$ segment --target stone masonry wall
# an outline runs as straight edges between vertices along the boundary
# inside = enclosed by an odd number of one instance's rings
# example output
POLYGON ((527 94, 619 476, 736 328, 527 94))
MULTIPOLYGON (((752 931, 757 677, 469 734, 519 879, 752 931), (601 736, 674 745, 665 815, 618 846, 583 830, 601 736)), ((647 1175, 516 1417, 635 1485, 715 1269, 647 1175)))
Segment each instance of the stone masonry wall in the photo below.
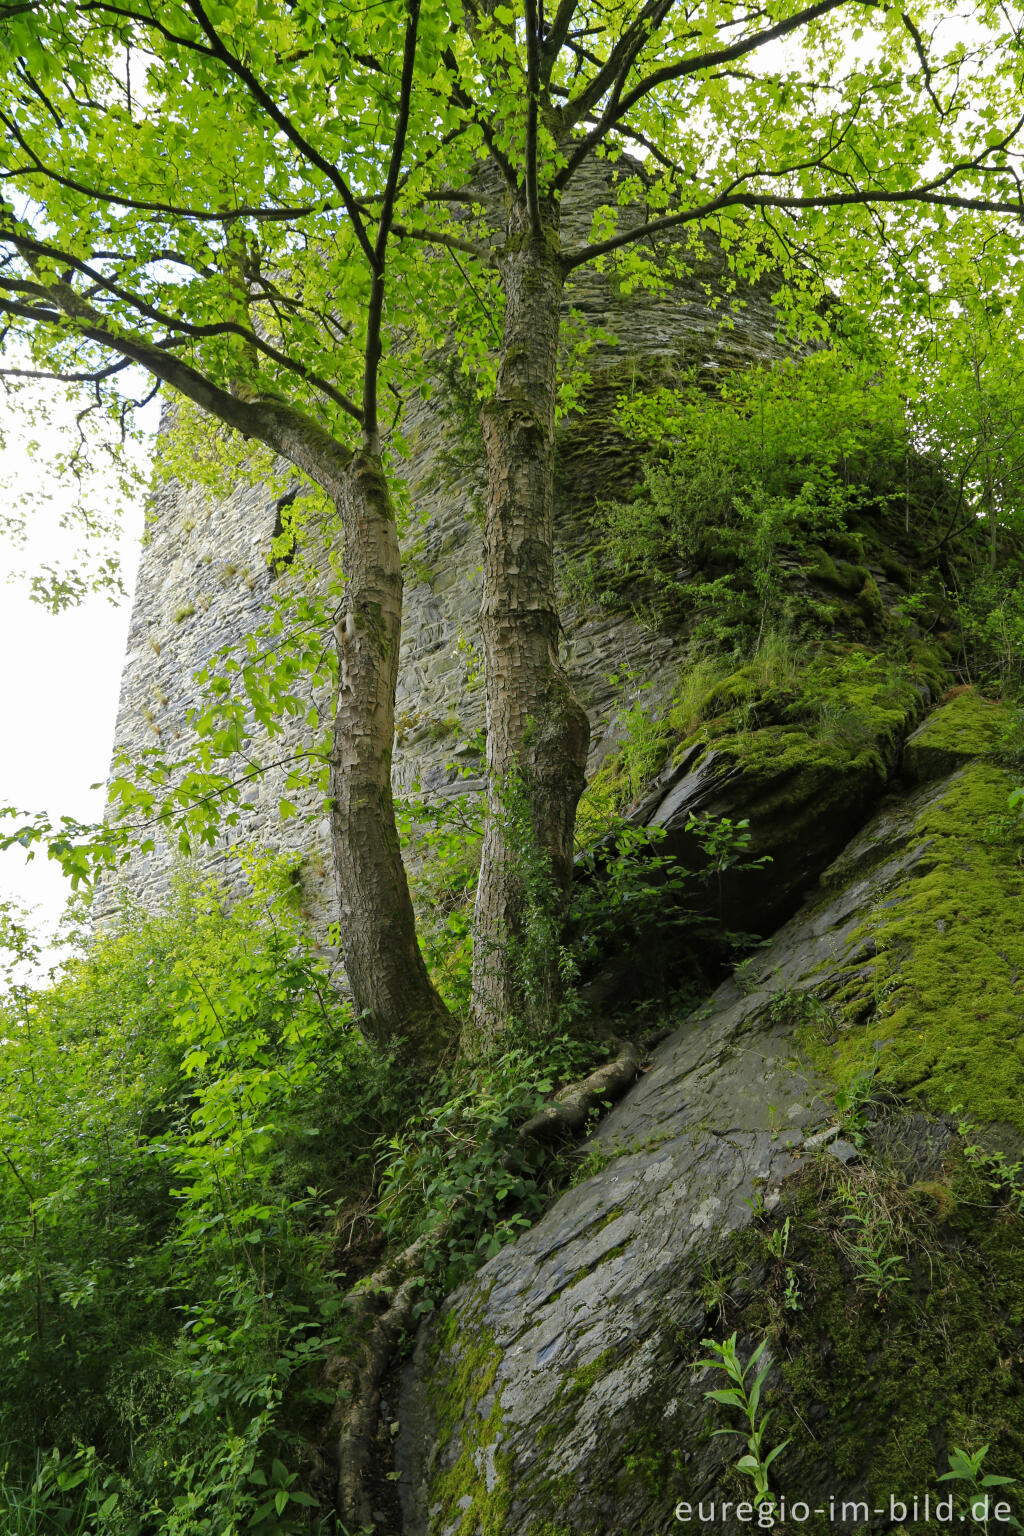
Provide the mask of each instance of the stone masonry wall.
MULTIPOLYGON (((269 597, 295 579, 288 570, 277 575, 268 560, 279 515, 278 497, 265 487, 243 486, 224 500, 213 501, 198 487, 172 482, 159 487, 138 577, 115 734, 115 753, 157 747, 174 757, 188 747, 188 713, 199 701, 193 676, 225 643, 241 644, 258 623, 269 597)), ((480 779, 460 778, 456 765, 480 766, 470 738, 483 724, 482 684, 475 674, 482 559, 480 515, 484 488, 480 462, 450 454, 452 435, 443 395, 410 402, 402 423, 410 455, 403 467, 414 515, 408 535, 404 632, 398 694, 394 775, 397 788, 436 796, 480 787, 480 779)), ((660 358, 708 377, 781 352, 769 283, 724 300, 723 262, 712 246, 668 292, 621 292, 613 275, 583 268, 567 291, 566 313, 599 337, 587 360, 593 383, 581 410, 563 424, 559 440, 558 534, 560 549, 578 557, 594 537, 592 513, 598 498, 627 491, 638 475, 638 453, 609 423, 614 394, 630 387, 644 359, 660 358)), ((564 656, 592 720, 592 767, 615 742, 623 674, 651 682, 653 698, 671 688, 677 665, 671 637, 646 630, 628 613, 581 609, 566 603, 564 656)), ((336 911, 327 826, 314 793, 291 795, 302 814, 283 822, 277 811, 287 766, 247 784, 239 823, 192 856, 237 891, 245 878, 230 849, 241 841, 297 856, 305 914, 322 934, 336 911)), ((94 909, 101 922, 116 909, 119 890, 149 907, 161 904, 178 855, 163 842, 100 888, 94 909)), ((564 223, 582 227, 611 174, 599 163, 564 223)), ((268 763, 284 758, 308 737, 308 727, 290 727, 257 755, 268 763)))

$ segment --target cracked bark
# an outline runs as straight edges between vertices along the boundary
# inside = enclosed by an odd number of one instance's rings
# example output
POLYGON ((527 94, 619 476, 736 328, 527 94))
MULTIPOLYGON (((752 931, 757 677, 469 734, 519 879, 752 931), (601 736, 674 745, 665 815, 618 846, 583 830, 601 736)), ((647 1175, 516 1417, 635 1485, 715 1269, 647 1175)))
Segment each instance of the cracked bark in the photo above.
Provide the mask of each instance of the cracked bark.
MULTIPOLYGON (((583 788, 590 725, 559 658, 559 625, 554 584, 554 430, 560 309, 565 276, 558 250, 557 208, 546 205, 542 233, 530 232, 525 208, 512 209, 507 249, 500 261, 506 307, 495 395, 481 413, 488 475, 484 544, 484 591, 481 619, 486 666, 488 821, 476 901, 474 939, 473 1020, 463 1039, 469 1051, 485 1048, 525 1009, 523 978, 515 961, 528 917, 523 878, 522 838, 529 837, 551 883, 556 920, 564 908, 570 887, 576 805, 583 788), (525 814, 510 821, 507 800, 512 786, 525 814)), ((554 1000, 558 993, 557 954, 552 945, 547 977, 532 977, 533 989, 554 1000)))

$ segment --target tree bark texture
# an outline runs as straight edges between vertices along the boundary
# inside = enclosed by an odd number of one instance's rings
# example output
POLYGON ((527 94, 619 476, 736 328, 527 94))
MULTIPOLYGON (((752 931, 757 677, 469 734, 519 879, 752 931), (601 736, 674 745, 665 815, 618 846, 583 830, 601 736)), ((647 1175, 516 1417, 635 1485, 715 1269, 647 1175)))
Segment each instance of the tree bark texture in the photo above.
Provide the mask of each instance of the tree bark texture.
POLYGON ((356 452, 346 469, 337 496, 346 538, 345 610, 336 628, 339 670, 330 777, 332 839, 345 967, 357 1006, 367 1014, 366 1027, 374 1037, 387 1041, 403 1038, 405 1052, 425 1069, 435 1066, 454 1035, 452 1020, 432 984, 417 943, 414 914, 397 832, 391 782, 395 692, 399 657, 403 585, 397 532, 387 483, 376 454, 356 452))
MULTIPOLYGON (((547 209, 548 224, 540 235, 529 231, 524 210, 515 218, 501 266, 506 308, 495 396, 481 413, 488 472, 484 546, 484 591, 481 618, 485 658, 489 814, 476 902, 474 940, 473 1021, 464 1042, 471 1051, 487 1046, 524 1011, 524 981, 517 960, 528 915, 523 875, 525 854, 550 881, 556 918, 563 913, 571 882, 575 809, 584 785, 590 723, 558 658, 559 625, 554 582, 554 431, 560 316, 564 274, 558 252, 557 213, 547 209)), ((548 981, 538 989, 552 998, 557 996, 557 951, 551 946, 548 981)))
POLYGON ((432 984, 417 943, 415 919, 396 827, 391 781, 395 695, 400 646, 403 587, 397 531, 390 495, 378 453, 363 449, 351 455, 303 414, 277 403, 254 406, 253 431, 312 478, 331 497, 341 517, 345 541, 344 611, 336 628, 339 670, 330 764, 331 832, 345 970, 367 1034, 384 1044, 402 1040, 404 1054, 425 1072, 435 1067, 454 1037, 454 1023, 432 984))

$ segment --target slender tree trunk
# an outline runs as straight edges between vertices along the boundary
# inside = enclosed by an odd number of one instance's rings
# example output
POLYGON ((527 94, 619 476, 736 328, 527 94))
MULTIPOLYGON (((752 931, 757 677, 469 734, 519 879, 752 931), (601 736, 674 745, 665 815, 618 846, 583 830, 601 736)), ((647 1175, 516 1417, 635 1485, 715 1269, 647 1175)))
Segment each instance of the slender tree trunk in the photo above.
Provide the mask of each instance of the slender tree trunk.
POLYGON ((564 274, 558 253, 557 214, 548 209, 549 225, 541 236, 528 233, 524 212, 515 217, 502 269, 506 308, 495 398, 481 412, 488 470, 482 622, 485 655, 489 815, 475 910, 473 1022, 463 1044, 473 1051, 492 1042, 509 1022, 536 1011, 536 997, 558 997, 557 951, 549 944, 546 957, 530 951, 530 965, 547 973, 525 977, 520 962, 531 901, 536 902, 538 873, 553 894, 548 916, 561 918, 570 887, 576 805, 584 783, 590 724, 560 663, 553 560, 554 484, 554 431, 558 341, 564 274))
POLYGON ((345 613, 337 629, 339 679, 330 768, 332 842, 341 916, 341 938, 347 976, 367 1033, 379 1041, 404 1040, 406 1054, 425 1071, 435 1066, 454 1035, 453 1021, 431 982, 417 944, 414 915, 398 839, 390 778, 403 588, 396 526, 375 429, 364 420, 364 447, 353 455, 305 411, 277 398, 242 398, 219 388, 167 350, 110 334, 105 321, 65 285, 59 285, 58 298, 86 335, 138 363, 245 437, 256 437, 319 484, 340 511, 346 543, 345 613))
POLYGON ((307 474, 331 497, 341 516, 346 546, 344 612, 336 628, 339 672, 330 764, 331 832, 345 970, 367 1034, 383 1043, 402 1040, 405 1055, 424 1071, 434 1068, 454 1038, 454 1023, 431 981, 417 943, 414 914, 397 833, 391 782, 395 696, 401 633, 403 582, 394 511, 378 451, 365 447, 351 455, 306 415, 277 402, 251 406, 251 430, 307 474))
POLYGON ((335 494, 346 536, 345 611, 337 627, 339 674, 331 760, 331 829, 345 967, 358 1009, 365 1011, 368 1031, 380 1040, 404 1039, 406 1052, 425 1069, 435 1066, 453 1036, 453 1022, 431 982, 417 942, 413 909, 396 827, 391 782, 395 694, 399 654, 403 587, 398 539, 390 496, 378 455, 363 450, 352 456, 335 494))

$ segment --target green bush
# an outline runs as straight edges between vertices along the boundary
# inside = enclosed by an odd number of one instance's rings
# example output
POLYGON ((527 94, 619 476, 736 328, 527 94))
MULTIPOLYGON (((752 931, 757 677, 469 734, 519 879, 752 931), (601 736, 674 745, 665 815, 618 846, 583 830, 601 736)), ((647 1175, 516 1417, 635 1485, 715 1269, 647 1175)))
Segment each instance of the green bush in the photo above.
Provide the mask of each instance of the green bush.
POLYGON ((316 1501, 299 1485, 311 1460, 304 1443, 322 1409, 321 1372, 338 1333, 339 1286, 332 1272, 332 1213, 372 1187, 373 1144, 404 1115, 403 1085, 387 1059, 368 1049, 319 961, 303 951, 286 912, 253 899, 226 914, 214 887, 181 883, 166 916, 131 915, 41 991, 13 988, 0 1008, 0 1090, 6 1113, 0 1164, 0 1439, 12 1530, 160 1532, 173 1536, 306 1530, 316 1501))
POLYGON ((784 361, 730 378, 714 398, 693 384, 679 392, 661 389, 621 401, 620 425, 649 446, 650 455, 639 494, 631 503, 613 502, 601 508, 608 530, 602 548, 605 570, 592 573, 594 586, 605 576, 615 584, 639 580, 655 593, 654 608, 661 613, 715 609, 704 618, 716 641, 747 645, 787 616, 780 553, 793 551, 813 559, 821 541, 837 540, 854 555, 859 547, 850 530, 856 519, 890 497, 906 495, 907 431, 903 405, 896 386, 879 378, 873 364, 829 351, 784 361))

